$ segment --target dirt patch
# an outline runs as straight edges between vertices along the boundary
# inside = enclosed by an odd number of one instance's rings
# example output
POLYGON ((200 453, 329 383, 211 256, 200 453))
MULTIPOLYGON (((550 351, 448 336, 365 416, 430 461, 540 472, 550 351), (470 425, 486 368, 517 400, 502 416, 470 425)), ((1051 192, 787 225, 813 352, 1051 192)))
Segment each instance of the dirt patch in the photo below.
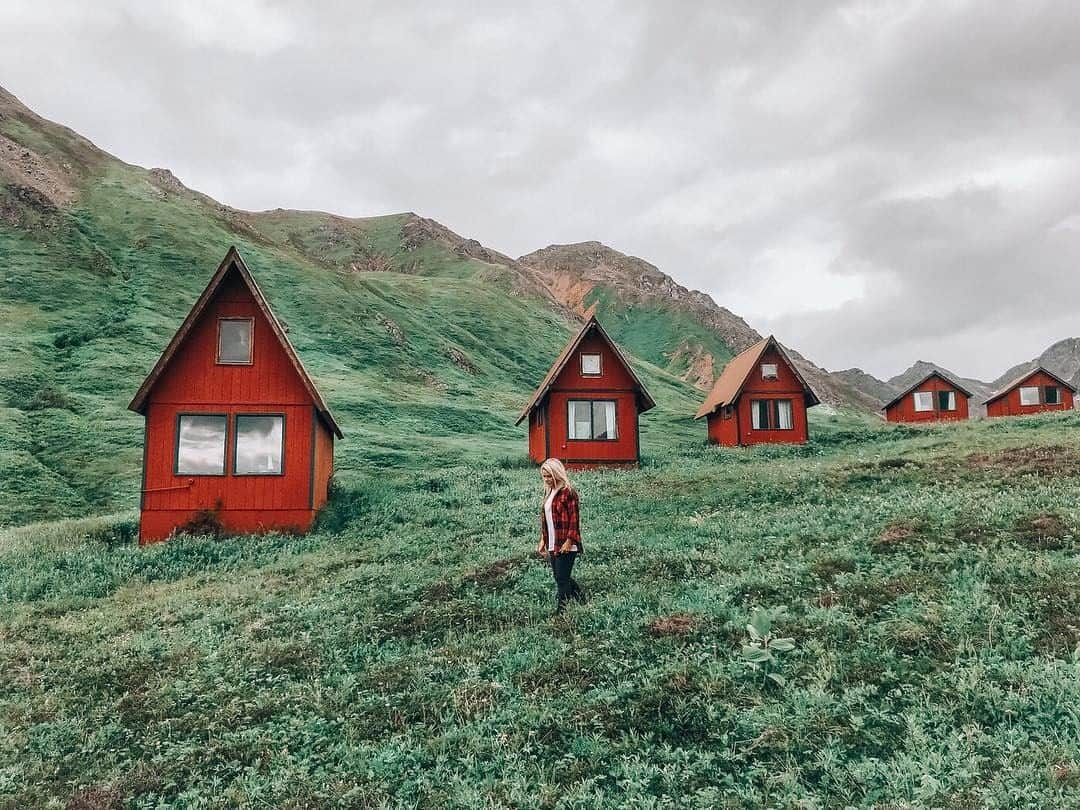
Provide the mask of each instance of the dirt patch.
POLYGON ((96 786, 90 786, 76 791, 66 804, 66 810, 119 810, 123 805, 123 797, 118 789, 96 786))
POLYGON ((54 207, 61 207, 74 200, 76 193, 70 171, 66 171, 52 161, 26 148, 5 136, 0 135, 0 178, 11 184, 28 188, 38 193, 45 202, 54 207))
POLYGON ((1061 445, 1038 447, 1024 447, 1010 448, 989 453, 973 453, 966 457, 967 464, 973 469, 989 472, 1020 474, 1031 474, 1053 478, 1075 476, 1080 465, 1080 450, 1061 445))
POLYGON ((1051 513, 1041 513, 1021 518, 1016 522, 1014 533, 1017 540, 1022 544, 1028 547, 1043 550, 1061 549, 1070 546, 1072 538, 1069 528, 1061 516, 1051 513))
POLYGON ((488 565, 473 571, 463 577, 464 582, 471 583, 484 588, 495 590, 507 585, 513 578, 513 574, 524 564, 523 558, 513 557, 496 561, 488 565))
POLYGON ((836 576, 841 573, 853 573, 856 569, 856 565, 854 561, 848 559, 838 558, 826 558, 816 561, 812 566, 812 570, 815 575, 826 582, 830 583, 834 581, 836 576))
POLYGON ((872 545, 874 550, 878 552, 887 552, 892 551, 911 543, 918 533, 916 525, 910 521, 897 521, 888 525, 874 541, 872 545))
POLYGON ((459 368, 467 373, 474 375, 478 373, 478 369, 468 356, 462 351, 455 347, 449 347, 446 351, 448 358, 459 368))
POLYGON ((686 613, 676 613, 670 615, 656 618, 649 622, 646 628, 649 634, 656 637, 673 636, 686 636, 695 630, 698 626, 698 619, 693 615, 686 613))

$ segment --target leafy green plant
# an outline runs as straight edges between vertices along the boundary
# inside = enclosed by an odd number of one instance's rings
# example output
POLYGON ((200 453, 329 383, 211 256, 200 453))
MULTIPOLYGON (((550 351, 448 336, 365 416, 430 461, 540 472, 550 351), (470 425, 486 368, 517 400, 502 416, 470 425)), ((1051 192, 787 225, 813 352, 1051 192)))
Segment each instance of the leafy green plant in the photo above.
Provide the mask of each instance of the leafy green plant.
POLYGON ((772 626, 786 616, 786 605, 781 605, 775 608, 756 608, 752 614, 750 622, 746 626, 750 641, 742 647, 742 657, 753 669, 763 671, 763 680, 768 679, 782 687, 786 685, 786 678, 775 671, 778 661, 777 654, 789 652, 795 648, 795 640, 791 637, 776 637, 772 626))

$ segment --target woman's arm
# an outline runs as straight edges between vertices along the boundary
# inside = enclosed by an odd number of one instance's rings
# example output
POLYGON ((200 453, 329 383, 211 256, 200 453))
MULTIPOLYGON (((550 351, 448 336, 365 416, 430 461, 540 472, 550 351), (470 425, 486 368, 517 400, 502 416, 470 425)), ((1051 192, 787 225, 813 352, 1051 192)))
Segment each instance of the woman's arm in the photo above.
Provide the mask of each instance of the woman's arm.
POLYGON ((570 552, 575 544, 580 552, 582 548, 579 524, 579 502, 577 493, 572 490, 563 497, 563 519, 565 527, 565 539, 559 550, 564 553, 570 552))

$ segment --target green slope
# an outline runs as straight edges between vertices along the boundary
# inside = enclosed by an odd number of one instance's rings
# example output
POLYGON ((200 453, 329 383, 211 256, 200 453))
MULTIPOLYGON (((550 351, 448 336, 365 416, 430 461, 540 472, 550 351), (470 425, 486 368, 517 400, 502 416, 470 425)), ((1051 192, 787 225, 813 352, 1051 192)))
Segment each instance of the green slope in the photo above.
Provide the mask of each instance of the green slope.
MULTIPOLYGON (((75 190, 75 202, 56 205, 10 180, 4 184, 0 221, 0 254, 3 258, 0 349, 0 442, 0 524, 129 508, 136 503, 142 420, 125 410, 127 402, 187 312, 230 244, 236 244, 290 331, 290 337, 336 413, 346 435, 337 452, 339 476, 345 483, 369 471, 401 466, 442 465, 469 458, 522 458, 525 444, 524 430, 512 426, 515 415, 573 329, 561 312, 508 268, 457 254, 427 222, 411 214, 351 220, 315 212, 238 213, 185 188, 167 173, 130 166, 103 154, 68 131, 38 119, 9 101, 0 120, 0 134, 22 144, 46 167, 68 166, 65 179, 75 190)), ((649 453, 660 422, 686 437, 701 432, 685 421, 699 395, 665 372, 643 361, 638 367, 661 408, 645 420, 643 451, 649 453)))

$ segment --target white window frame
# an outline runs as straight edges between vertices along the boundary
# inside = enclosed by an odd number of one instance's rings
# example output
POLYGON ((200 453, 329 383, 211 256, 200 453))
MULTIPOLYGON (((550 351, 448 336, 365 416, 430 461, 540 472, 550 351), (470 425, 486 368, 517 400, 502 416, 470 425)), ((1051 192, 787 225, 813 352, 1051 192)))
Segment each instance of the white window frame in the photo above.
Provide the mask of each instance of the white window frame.
POLYGON ((567 441, 617 441, 619 437, 618 420, 618 408, 616 400, 608 399, 573 399, 567 401, 567 441), (601 438, 596 438, 596 405, 610 405, 611 411, 611 435, 601 438), (577 424, 573 417, 574 405, 582 403, 587 404, 590 418, 589 423, 589 435, 585 437, 577 436, 577 424))
POLYGON ((1060 405, 1062 401, 1061 387, 1056 385, 1048 385, 1043 387, 1043 404, 1048 405, 1060 405), (1055 397, 1054 402, 1050 402, 1048 394, 1052 389, 1055 393, 1055 397))
POLYGON ((762 380, 778 380, 778 363, 763 363, 761 366, 762 380))
POLYGON ((1040 387, 1036 386, 1021 386, 1019 389, 1020 405, 1024 407, 1031 407, 1041 405, 1040 387), (1034 401, 1025 401, 1025 393, 1029 400, 1033 392, 1034 401))
POLYGON ((602 376, 602 355, 599 353, 583 353, 580 354, 580 368, 582 376, 587 377, 598 377, 602 376), (586 369, 586 358, 595 359, 595 363, 596 371, 590 371, 586 369))
POLYGON ((227 316, 218 318, 217 327, 216 365, 248 366, 253 364, 254 324, 254 318, 249 316, 227 316), (246 360, 223 360, 221 354, 222 324, 226 322, 244 322, 248 324, 248 355, 246 360))
POLYGON ((937 392, 931 391, 919 391, 913 393, 913 404, 915 412, 922 413, 934 412, 935 408, 935 404, 934 399, 937 392), (925 407, 920 406, 920 402, 925 403, 925 407))
POLYGON ((952 412, 957 410, 957 403, 956 392, 952 390, 939 390, 936 394, 936 396, 940 407, 940 399, 942 394, 947 394, 946 405, 944 408, 939 408, 939 410, 943 410, 947 412, 952 412))

